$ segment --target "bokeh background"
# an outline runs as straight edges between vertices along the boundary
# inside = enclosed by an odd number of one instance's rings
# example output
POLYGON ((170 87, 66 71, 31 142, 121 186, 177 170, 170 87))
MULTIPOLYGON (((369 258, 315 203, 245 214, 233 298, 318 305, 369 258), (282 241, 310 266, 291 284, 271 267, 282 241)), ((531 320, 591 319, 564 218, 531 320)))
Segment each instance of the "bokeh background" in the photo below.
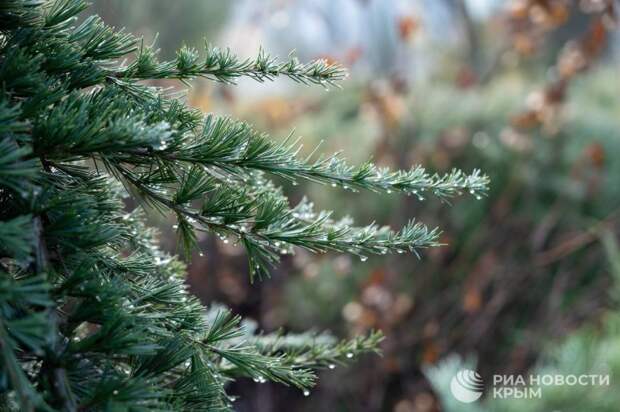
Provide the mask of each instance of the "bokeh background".
MULTIPOLYGON (((392 411, 396 412, 521 410, 616 411, 620 402, 620 327, 617 303, 620 296, 620 105, 618 7, 613 0, 223 0, 100 0, 88 12, 98 12, 106 22, 143 36, 147 43, 157 40, 163 57, 170 57, 184 44, 200 48, 205 40, 244 56, 254 56, 260 47, 284 58, 292 49, 303 60, 322 58, 343 63, 351 73, 340 89, 305 88, 283 79, 266 85, 243 80, 235 87, 196 80, 187 94, 188 103, 207 112, 225 113, 252 123, 281 140, 294 129, 309 153, 320 143, 320 152, 342 151, 352 163, 372 158, 381 165, 405 169, 418 162, 435 171, 480 168, 492 178, 490 194, 481 200, 457 199, 450 208, 433 199, 345 192, 309 183, 283 187, 294 202, 306 194, 318 205, 367 223, 373 220, 398 227, 414 216, 432 226, 442 226, 444 247, 416 256, 374 257, 365 262, 346 256, 312 256, 302 251, 286 259, 270 279, 250 285, 242 249, 207 236, 199 241, 205 255, 194 254, 189 267, 191 289, 207 303, 221 302, 252 318, 262 330, 331 330, 342 338, 380 328, 385 334, 382 357, 363 357, 351 367, 326 371, 310 397, 286 387, 241 380, 233 385, 238 411, 392 411), (454 372, 465 365, 477 369, 488 384, 491 374, 533 373, 611 373, 610 388, 550 388, 539 400, 494 400, 487 397, 474 405, 456 404, 445 389, 454 372)), ((178 249, 171 224, 154 215, 153 222, 161 227, 161 242, 171 251, 178 249)), ((159 83, 161 87, 180 88, 179 83, 159 83)))

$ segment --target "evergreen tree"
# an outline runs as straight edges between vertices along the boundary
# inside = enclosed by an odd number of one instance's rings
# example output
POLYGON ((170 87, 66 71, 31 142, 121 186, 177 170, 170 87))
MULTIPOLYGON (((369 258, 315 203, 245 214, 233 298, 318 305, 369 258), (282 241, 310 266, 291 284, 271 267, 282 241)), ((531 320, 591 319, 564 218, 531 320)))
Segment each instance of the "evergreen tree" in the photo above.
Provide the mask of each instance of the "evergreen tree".
POLYGON ((276 175, 293 183, 301 178, 346 189, 422 195, 426 192, 446 198, 468 191, 478 197, 486 191, 487 178, 476 171, 469 175, 456 170, 444 176, 427 173, 422 167, 393 172, 368 163, 354 168, 338 156, 301 158, 297 141, 276 143, 243 122, 201 113, 185 106, 181 98, 140 82, 146 79, 178 79, 185 82, 197 76, 229 83, 244 75, 261 82, 281 75, 305 84, 332 85, 346 75, 341 67, 321 61, 302 64, 294 58, 281 62, 262 52, 255 59, 240 60, 228 51, 207 46, 203 56, 191 48, 180 49, 175 60, 158 62, 155 51, 127 33, 110 28, 94 15, 75 28, 75 16, 87 7, 83 0, 3 0, 0 7, 0 403, 4 410, 231 410, 233 400, 225 392, 227 382, 244 377, 292 385, 307 393, 315 382, 315 370, 345 363, 361 353, 376 351, 380 332, 341 342, 326 334, 258 334, 245 322, 224 308, 205 309, 185 288, 183 263, 158 249, 155 231, 144 224, 144 208, 176 216, 179 239, 187 255, 196 244, 196 231, 205 231, 240 244, 246 249, 252 279, 268 275, 269 267, 296 247, 319 253, 334 251, 359 255, 412 252, 438 244, 438 231, 413 221, 398 232, 372 224, 356 228, 348 218, 333 220, 330 212, 314 212, 309 200, 293 206, 268 177, 276 175), (129 196, 139 201, 140 207, 127 214, 123 199, 129 196), (118 59, 135 52, 130 64, 118 59))

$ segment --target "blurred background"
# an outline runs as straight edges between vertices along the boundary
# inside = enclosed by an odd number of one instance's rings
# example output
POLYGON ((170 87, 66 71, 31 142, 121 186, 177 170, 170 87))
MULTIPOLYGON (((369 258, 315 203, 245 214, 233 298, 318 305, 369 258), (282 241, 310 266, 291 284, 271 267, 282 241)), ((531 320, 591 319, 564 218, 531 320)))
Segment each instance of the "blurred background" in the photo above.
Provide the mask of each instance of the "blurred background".
MULTIPOLYGON (((352 164, 372 158, 381 165, 405 169, 419 162, 432 171, 480 168, 491 177, 491 193, 481 200, 457 199, 450 208, 435 199, 348 192, 308 183, 283 187, 294 203, 306 194, 318 205, 366 224, 373 221, 398 227, 414 216, 431 226, 441 226, 446 246, 425 252, 421 259, 411 256, 374 257, 365 262, 348 256, 313 256, 301 251, 286 259, 269 279, 250 285, 242 250, 210 236, 199 241, 205 255, 194 254, 189 267, 191 289, 207 303, 221 302, 254 319, 262 330, 331 330, 342 338, 379 328, 386 334, 382 356, 361 358, 351 367, 325 371, 309 398, 294 389, 242 380, 234 384, 237 411, 391 411, 398 412, 527 410, 616 411, 620 402, 620 287, 620 105, 618 7, 613 0, 236 0, 232 1, 206 0, 100 0, 87 13, 98 12, 106 22, 157 42, 165 59, 185 44, 200 48, 205 40, 244 56, 255 56, 260 46, 284 58, 293 49, 302 61, 318 58, 341 62, 351 73, 340 90, 301 87, 286 79, 265 85, 243 80, 235 87, 197 80, 187 94, 188 103, 207 112, 225 113, 249 122, 280 140, 294 129, 309 153, 320 143, 320 152, 342 151, 352 164), (610 373, 612 387, 550 389, 538 400, 493 400, 488 396, 474 405, 456 404, 444 388, 463 364, 477 369, 488 384, 492 374, 543 373, 610 373)), ((160 223, 162 242, 169 251, 178 250, 170 222, 160 223)), ((159 82, 158 86, 179 88, 180 84, 159 82)))

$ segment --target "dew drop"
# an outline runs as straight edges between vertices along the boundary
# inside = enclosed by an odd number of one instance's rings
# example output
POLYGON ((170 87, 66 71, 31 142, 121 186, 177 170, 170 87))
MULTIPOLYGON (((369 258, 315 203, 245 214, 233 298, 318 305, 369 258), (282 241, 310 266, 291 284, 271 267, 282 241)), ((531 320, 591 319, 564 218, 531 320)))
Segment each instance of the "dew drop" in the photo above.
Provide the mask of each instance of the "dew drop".
POLYGON ((364 262, 367 261, 368 257, 366 256, 360 256, 360 261, 364 262))
POLYGON ((119 391, 118 390, 114 390, 113 393, 114 395, 118 395, 119 391))
POLYGON ((303 395, 307 397, 308 396, 310 395, 310 391, 308 390, 304 390, 303 393, 303 395))
POLYGON ((346 354, 346 357, 350 359, 353 358, 354 354, 353 356, 353 353, 349 352, 346 354))
POLYGON ((336 367, 335 364, 330 364, 329 363, 328 368, 333 370, 336 367))

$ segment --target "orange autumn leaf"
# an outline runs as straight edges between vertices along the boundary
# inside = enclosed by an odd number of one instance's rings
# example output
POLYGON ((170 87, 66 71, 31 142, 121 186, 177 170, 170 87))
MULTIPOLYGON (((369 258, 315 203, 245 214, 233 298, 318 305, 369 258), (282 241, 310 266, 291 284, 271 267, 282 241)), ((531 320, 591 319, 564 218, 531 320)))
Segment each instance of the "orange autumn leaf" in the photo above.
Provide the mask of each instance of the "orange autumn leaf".
POLYGON ((541 122, 539 116, 537 112, 533 110, 529 110, 525 112, 514 116, 510 120, 512 126, 518 129, 531 129, 539 126, 541 122))
POLYGON ((361 47, 352 47, 345 53, 344 60, 347 64, 348 66, 352 65, 360 59, 363 54, 363 51, 361 47))
POLYGON ((528 1, 524 0, 515 0, 508 3, 507 7, 509 16, 513 19, 517 20, 524 19, 528 17, 528 1))
POLYGON ((466 313, 471 314, 475 313, 479 311, 482 305, 482 298, 481 293, 479 289, 474 287, 469 287, 465 292, 463 299, 463 309, 466 313))
POLYGON ((401 370, 401 366, 399 360, 394 356, 386 356, 383 361, 382 364, 384 370, 390 372, 395 373, 401 370))
POLYGON ((418 30, 419 26, 418 20, 414 17, 409 15, 407 16, 402 16, 398 18, 397 22, 398 32, 401 39, 405 41, 409 41, 412 37, 414 33, 418 30))
POLYGON ((584 40, 582 44, 582 48, 586 54, 590 57, 594 57, 600 54, 606 43, 607 36, 607 32, 604 24, 603 23, 602 19, 598 18, 597 17, 590 27, 588 34, 584 40))
POLYGON ((440 351, 438 345, 431 341, 424 346, 422 357, 422 363, 430 364, 434 363, 438 360, 440 355, 440 351))
POLYGON ((376 313, 371 310, 365 308, 362 313, 358 320, 358 324, 363 327, 364 330, 372 329, 373 328, 377 328, 378 324, 378 319, 376 313))
POLYGON ((556 2, 552 2, 547 11, 547 24, 553 27, 559 26, 567 22, 570 15, 570 10, 567 3, 555 1, 556 2))
POLYGON ((514 35, 512 40, 513 44, 513 48, 520 54, 525 56, 529 56, 533 54, 536 49, 536 45, 532 37, 527 34, 522 33, 518 33, 514 35))
POLYGON ((584 151, 586 158, 588 158, 595 167, 600 168, 604 167, 605 159, 605 151, 603 147, 600 143, 592 143, 586 147, 584 151))

